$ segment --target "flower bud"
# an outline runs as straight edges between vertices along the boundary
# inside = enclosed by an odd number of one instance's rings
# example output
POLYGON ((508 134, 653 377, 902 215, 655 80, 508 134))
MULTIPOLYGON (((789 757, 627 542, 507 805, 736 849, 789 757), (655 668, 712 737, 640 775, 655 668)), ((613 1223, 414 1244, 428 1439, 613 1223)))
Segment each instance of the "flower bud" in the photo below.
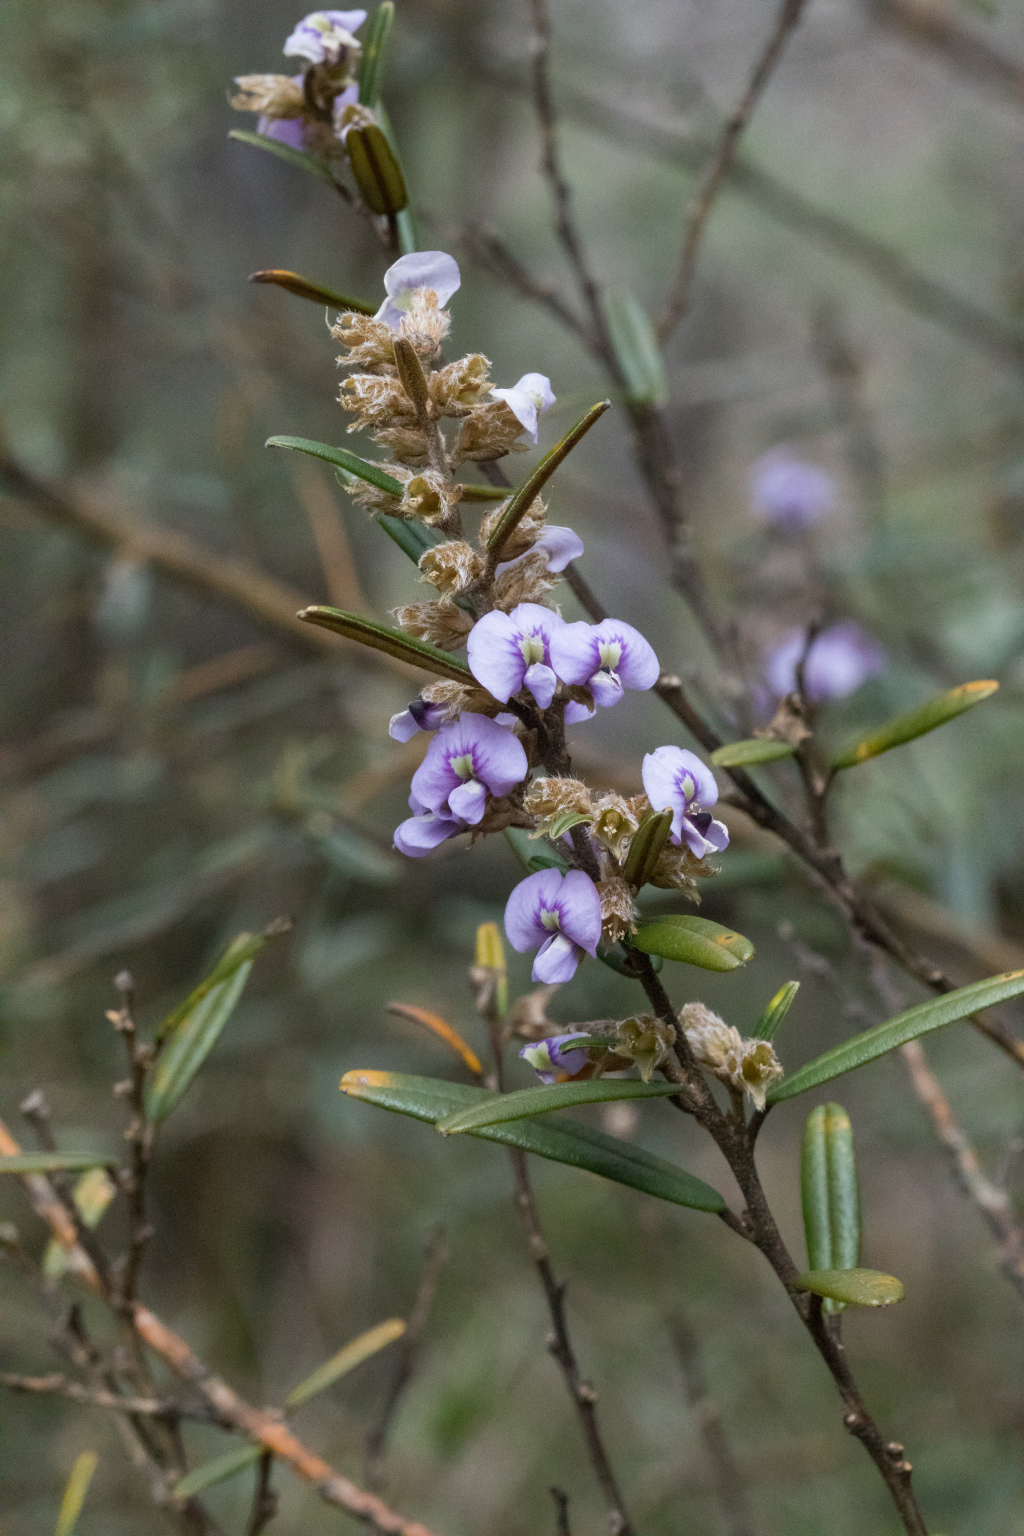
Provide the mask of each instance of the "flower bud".
POLYGON ((624 1020, 616 1026, 617 1038, 613 1048, 616 1055, 637 1063, 643 1082, 649 1082, 655 1069, 668 1058, 676 1037, 676 1031, 668 1024, 652 1015, 642 1014, 624 1020))
POLYGON ((402 171, 381 129, 375 125, 350 127, 345 134, 344 144, 352 174, 364 203, 374 214, 394 216, 408 205, 408 194, 402 171))
POLYGON ((748 1094, 757 1110, 764 1110, 769 1085, 783 1075, 783 1069, 772 1046, 765 1040, 744 1039, 737 1030, 699 1002, 684 1005, 678 1016, 688 1042, 696 1058, 732 1089, 748 1094))

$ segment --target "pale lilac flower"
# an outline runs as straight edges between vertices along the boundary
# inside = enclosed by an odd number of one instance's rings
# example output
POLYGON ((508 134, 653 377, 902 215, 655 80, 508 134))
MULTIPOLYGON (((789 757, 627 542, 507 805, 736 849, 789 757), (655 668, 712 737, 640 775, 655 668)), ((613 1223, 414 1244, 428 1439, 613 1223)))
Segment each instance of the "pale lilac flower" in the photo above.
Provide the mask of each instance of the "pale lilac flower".
POLYGON ((384 284, 387 298, 375 317, 397 331, 405 315, 409 310, 413 294, 417 289, 428 288, 435 292, 439 305, 443 307, 461 285, 461 275, 456 261, 448 254, 438 251, 410 253, 401 257, 384 274, 384 284))
MULTIPOLYGON (((804 682, 808 697, 813 704, 843 698, 852 693, 871 677, 885 670, 887 662, 884 649, 852 620, 843 620, 822 631, 811 644, 804 668, 804 682)), ((764 673, 774 694, 781 697, 797 689, 797 668, 806 645, 806 631, 795 628, 766 650, 763 661, 764 673)))
POLYGON ((793 457, 785 447, 776 447, 757 460, 750 470, 751 509, 755 517, 786 532, 799 532, 811 526, 835 509, 836 489, 832 477, 822 469, 793 457))
POLYGON ((566 1044, 574 1039, 587 1037, 583 1031, 570 1031, 523 1047, 519 1054, 535 1071, 542 1082, 550 1084, 558 1081, 561 1076, 574 1077, 589 1061, 585 1050, 565 1049, 566 1044))
POLYGON ((673 814, 670 838, 677 846, 684 841, 696 858, 703 858, 713 851, 721 851, 730 843, 727 826, 713 818, 708 808, 717 802, 718 787, 712 772, 693 752, 667 744, 644 756, 642 768, 644 789, 655 811, 671 810, 673 814))
POLYGON ((441 726, 428 748, 423 762, 413 776, 411 786, 413 794, 427 810, 460 818, 471 825, 479 824, 483 816, 488 795, 503 796, 527 777, 528 765, 525 751, 519 739, 504 726, 486 716, 464 712, 457 721, 441 726))
POLYGON ((392 716, 389 723, 389 737, 400 742, 407 742, 420 731, 435 731, 446 721, 447 711, 444 705, 429 703, 421 698, 411 701, 406 709, 392 716))
POLYGON ((538 551, 544 553, 547 569, 554 573, 562 572, 571 561, 580 557, 584 551, 584 543, 573 529, 556 525, 546 525, 530 549, 516 559, 498 564, 496 568, 496 576, 527 558, 529 554, 538 551))
POLYGON ((551 663, 558 676, 567 684, 584 685, 591 691, 597 704, 609 708, 621 699, 624 688, 644 690, 651 688, 659 676, 660 666, 652 647, 636 629, 620 621, 608 619, 594 626, 582 621, 566 624, 552 635, 550 647, 551 663))
POLYGON ((467 825, 461 818, 452 815, 446 810, 436 812, 428 809, 412 794, 409 798, 409 805, 414 814, 396 828, 393 840, 397 850, 410 857, 423 857, 443 842, 467 830, 467 825))
POLYGON ((524 603, 517 605, 508 615, 495 609, 475 624, 467 639, 467 658, 470 669, 477 681, 502 703, 506 702, 525 685, 541 709, 549 707, 559 681, 550 663, 550 648, 554 634, 566 625, 559 615, 539 604, 524 603))
POLYGON ((303 58, 314 64, 336 65, 342 60, 347 49, 360 47, 353 34, 367 18, 366 10, 343 11, 329 10, 310 13, 296 27, 285 43, 283 51, 286 56, 303 58))
POLYGON ((601 936, 601 900, 597 889, 590 877, 580 870, 572 870, 563 876, 558 869, 544 869, 518 883, 509 898, 504 915, 505 930, 510 943, 519 953, 540 946, 532 971, 533 981, 551 984, 565 982, 571 979, 584 952, 594 956, 601 936))
POLYGON ((504 401, 534 442, 538 441, 538 418, 555 404, 556 398, 551 389, 550 379, 538 373, 530 373, 521 377, 515 385, 507 389, 492 387, 491 394, 496 398, 504 401))

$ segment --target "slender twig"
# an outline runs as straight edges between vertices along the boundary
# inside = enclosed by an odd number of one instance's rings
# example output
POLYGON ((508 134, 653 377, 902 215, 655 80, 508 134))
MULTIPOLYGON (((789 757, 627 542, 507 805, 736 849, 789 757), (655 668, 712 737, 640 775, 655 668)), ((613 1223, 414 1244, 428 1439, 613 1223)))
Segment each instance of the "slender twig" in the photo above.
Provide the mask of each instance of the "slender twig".
POLYGON ((421 1272, 405 1332, 399 1342, 397 1363, 379 1419, 367 1435, 366 1446, 367 1480, 370 1489, 376 1491, 383 1485, 383 1455, 388 1436, 400 1403, 412 1377, 420 1345, 426 1328, 441 1272, 448 1259, 447 1245, 443 1228, 438 1226, 431 1233, 426 1244, 421 1272))
POLYGON ((551 1486, 549 1490, 556 1506, 556 1536, 572 1536, 569 1518, 569 1495, 563 1490, 556 1486, 551 1486))
POLYGON ((723 128, 711 160, 691 199, 679 263, 657 325, 658 340, 664 346, 689 308, 701 241, 718 193, 733 161, 739 141, 806 6, 808 0, 782 0, 782 4, 769 38, 756 63, 743 94, 723 128))
POLYGON ((153 1233, 146 1211, 146 1183, 153 1150, 153 1127, 145 1114, 145 1090, 148 1070, 153 1060, 152 1048, 139 1040, 133 1017, 134 982, 129 972, 123 971, 115 978, 115 986, 121 997, 121 1008, 110 1015, 124 1041, 130 1074, 126 1087, 131 1120, 125 1135, 131 1150, 131 1168, 122 1172, 119 1182, 128 1204, 129 1247, 120 1269, 118 1306, 124 1316, 130 1320, 143 1256, 153 1233))
POLYGON ((687 1400, 698 1426, 705 1453, 705 1465, 729 1536, 756 1536, 746 1487, 724 1427, 720 1408, 709 1387, 698 1336, 686 1316, 676 1306, 669 1320, 669 1328, 683 1376, 687 1400))
POLYGON ((245 1536, 260 1536, 264 1529, 275 1516, 278 1509, 278 1496, 271 1486, 273 1455, 268 1451, 261 1455, 258 1466, 252 1506, 245 1536))
POLYGON ((0 1376, 0 1384, 15 1392, 36 1395, 56 1396, 70 1401, 129 1416, 164 1417, 171 1416, 224 1425, 224 1421, 209 1408, 189 1407, 170 1399, 155 1397, 137 1397, 103 1389, 90 1388, 61 1375, 33 1376, 4 1372, 0 1376))
POLYGON ((878 21, 918 43, 922 43, 939 53, 954 70, 981 85, 995 87, 1019 106, 1024 105, 1024 67, 992 46, 988 41, 959 22, 948 7, 924 0, 867 0, 867 9, 878 21))

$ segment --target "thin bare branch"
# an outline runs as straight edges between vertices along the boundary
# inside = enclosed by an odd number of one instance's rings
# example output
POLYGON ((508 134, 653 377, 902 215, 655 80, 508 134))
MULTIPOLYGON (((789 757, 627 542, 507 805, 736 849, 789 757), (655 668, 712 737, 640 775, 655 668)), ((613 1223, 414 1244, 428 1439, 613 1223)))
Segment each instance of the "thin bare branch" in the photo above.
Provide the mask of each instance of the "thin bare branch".
POLYGON ((665 344, 689 308, 701 241, 716 198, 734 159, 738 143, 807 4, 807 0, 783 0, 770 36, 756 63, 743 94, 722 130, 713 155, 690 201, 681 255, 657 328, 658 342, 665 344))
POLYGON ((372 1490, 377 1491, 383 1484, 383 1457, 387 1438, 403 1396, 412 1378, 418 1352, 428 1321, 440 1275, 449 1256, 444 1231, 439 1225, 431 1234, 425 1247, 423 1264, 407 1326, 398 1345, 397 1365, 379 1419, 366 1437, 367 1481, 372 1490))

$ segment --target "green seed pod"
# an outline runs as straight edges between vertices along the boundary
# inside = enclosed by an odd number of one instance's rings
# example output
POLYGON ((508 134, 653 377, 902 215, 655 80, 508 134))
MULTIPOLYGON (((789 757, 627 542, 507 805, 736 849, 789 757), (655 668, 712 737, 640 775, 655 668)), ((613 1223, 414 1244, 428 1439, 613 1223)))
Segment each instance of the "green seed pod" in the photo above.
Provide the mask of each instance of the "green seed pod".
MULTIPOLYGON (((803 1138, 801 1158, 801 1192, 809 1270, 814 1271, 855 1269, 858 1263, 860 1244, 860 1213, 851 1124, 845 1109, 832 1103, 816 1107, 808 1117, 803 1138)), ((841 1310, 843 1304, 826 1298, 824 1305, 827 1311, 841 1310)))
POLYGON ((668 810, 659 813, 651 812, 641 823, 631 842, 622 874, 623 879, 637 890, 645 884, 653 873, 671 829, 672 812, 668 810))
POLYGON ((408 194, 402 171, 381 129, 374 124, 363 126, 353 126, 346 133, 344 143, 351 171, 364 203, 374 214, 394 216, 408 205, 408 194))

